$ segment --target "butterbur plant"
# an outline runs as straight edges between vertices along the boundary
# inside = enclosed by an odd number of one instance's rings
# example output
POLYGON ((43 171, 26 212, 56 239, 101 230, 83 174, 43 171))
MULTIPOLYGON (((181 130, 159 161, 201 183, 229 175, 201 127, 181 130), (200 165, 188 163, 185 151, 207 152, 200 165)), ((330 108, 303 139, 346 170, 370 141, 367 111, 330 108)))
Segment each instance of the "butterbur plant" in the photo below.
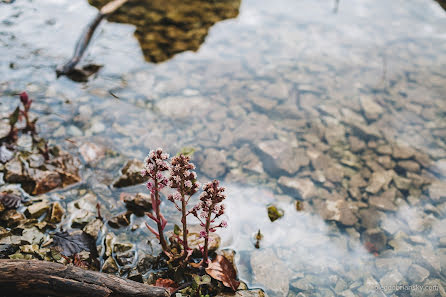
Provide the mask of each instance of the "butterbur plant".
POLYGON ((181 214, 181 218, 183 239, 178 240, 183 247, 183 257, 187 257, 189 251, 188 242, 187 236, 188 232, 187 227, 187 217, 191 212, 187 210, 187 206, 192 195, 198 191, 199 186, 196 173, 193 171, 195 168, 194 164, 189 162, 190 158, 181 154, 172 158, 170 171, 169 186, 176 191, 168 196, 168 200, 172 202, 181 214))
POLYGON ((218 223, 217 219, 224 214, 225 206, 221 203, 226 197, 223 193, 225 189, 219 186, 219 182, 216 180, 211 181, 203 186, 203 192, 200 196, 200 202, 193 208, 192 213, 200 222, 203 229, 200 233, 200 237, 205 238, 204 246, 202 247, 203 253, 202 266, 205 267, 208 265, 208 257, 209 235, 211 232, 215 232, 217 228, 223 228, 227 226, 227 222, 223 220, 218 223))
POLYGON ((151 195, 152 209, 153 213, 146 213, 148 217, 152 219, 157 225, 157 230, 156 230, 146 223, 147 228, 159 239, 163 252, 170 256, 170 249, 167 244, 166 240, 164 236, 164 231, 167 221, 160 211, 160 206, 161 202, 160 197, 160 191, 168 185, 168 180, 163 173, 169 170, 169 165, 166 160, 170 157, 168 154, 163 153, 162 149, 158 148, 156 151, 152 150, 146 158, 145 161, 145 167, 141 175, 146 176, 150 179, 147 183, 147 187, 151 195))

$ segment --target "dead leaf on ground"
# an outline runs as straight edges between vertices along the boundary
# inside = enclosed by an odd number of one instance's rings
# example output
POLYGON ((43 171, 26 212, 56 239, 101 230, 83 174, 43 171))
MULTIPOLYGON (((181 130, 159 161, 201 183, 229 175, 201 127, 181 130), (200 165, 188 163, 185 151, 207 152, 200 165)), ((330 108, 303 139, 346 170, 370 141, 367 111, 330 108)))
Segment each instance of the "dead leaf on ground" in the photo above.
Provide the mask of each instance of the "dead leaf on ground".
POLYGON ((167 289, 169 292, 171 294, 176 291, 177 287, 178 287, 174 280, 160 278, 156 280, 155 285, 157 287, 161 287, 167 289))
POLYGON ((2 203, 6 208, 11 209, 15 209, 19 207, 22 201, 22 198, 19 196, 14 194, 8 193, 1 193, 0 196, 0 203, 2 203))
POLYGON ((70 257, 75 254, 77 254, 83 251, 91 252, 95 257, 97 253, 96 248, 95 241, 92 237, 87 234, 83 232, 74 232, 70 234, 66 232, 58 232, 53 235, 53 245, 58 246, 62 248, 61 254, 66 255, 64 256, 70 257))
POLYGON ((236 281, 237 276, 236 272, 231 262, 221 255, 217 255, 215 259, 210 263, 206 269, 206 272, 213 278, 222 282, 224 286, 231 288, 235 292, 241 283, 237 280, 236 281))

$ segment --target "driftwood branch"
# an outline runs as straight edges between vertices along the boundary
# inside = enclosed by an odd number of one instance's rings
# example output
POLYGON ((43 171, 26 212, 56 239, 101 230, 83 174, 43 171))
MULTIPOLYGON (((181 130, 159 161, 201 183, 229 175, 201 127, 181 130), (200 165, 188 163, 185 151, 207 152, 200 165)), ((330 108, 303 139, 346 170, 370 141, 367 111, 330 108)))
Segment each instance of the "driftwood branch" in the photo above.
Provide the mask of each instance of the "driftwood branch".
POLYGON ((126 297, 169 297, 170 295, 165 289, 144 284, 121 278, 116 276, 103 273, 85 270, 81 268, 69 265, 67 266, 57 263, 35 260, 14 260, 0 259, 0 296, 52 296, 107 297, 105 296, 115 297, 119 296, 126 297))
POLYGON ((107 4, 103 7, 101 9, 92 21, 88 25, 84 30, 78 40, 76 44, 74 52, 72 58, 68 62, 61 66, 56 69, 57 76, 66 75, 73 71, 75 67, 80 61, 89 44, 90 41, 96 29, 102 20, 107 16, 115 11, 120 7, 125 4, 128 0, 113 0, 107 4))

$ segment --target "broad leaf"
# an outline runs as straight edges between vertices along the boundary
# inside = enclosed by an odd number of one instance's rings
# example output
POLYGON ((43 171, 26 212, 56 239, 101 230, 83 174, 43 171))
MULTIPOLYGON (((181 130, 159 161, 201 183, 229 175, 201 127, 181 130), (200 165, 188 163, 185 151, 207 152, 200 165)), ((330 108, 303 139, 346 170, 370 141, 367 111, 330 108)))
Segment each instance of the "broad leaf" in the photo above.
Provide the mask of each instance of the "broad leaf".
POLYGON ((241 283, 236 279, 237 277, 236 272, 231 262, 221 255, 217 255, 215 259, 210 263, 206 269, 206 272, 213 278, 222 282, 224 286, 231 288, 235 292, 241 283))
POLYGON ((97 254, 96 248, 95 241, 92 237, 87 234, 83 232, 74 232, 70 234, 65 231, 63 232, 58 232, 53 235, 53 242, 55 246, 62 248, 61 254, 65 256, 70 257, 74 255, 83 251, 91 252, 92 256, 97 254))

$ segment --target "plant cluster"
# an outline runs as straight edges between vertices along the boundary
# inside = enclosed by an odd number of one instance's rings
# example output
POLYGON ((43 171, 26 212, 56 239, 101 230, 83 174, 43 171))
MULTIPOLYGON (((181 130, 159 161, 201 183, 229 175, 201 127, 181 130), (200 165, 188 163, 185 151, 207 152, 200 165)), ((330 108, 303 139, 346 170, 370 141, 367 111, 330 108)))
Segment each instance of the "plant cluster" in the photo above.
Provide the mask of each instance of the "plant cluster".
POLYGON ((225 198, 224 192, 224 188, 219 186, 219 182, 217 180, 204 184, 202 188, 203 191, 199 198, 198 204, 191 208, 188 207, 191 197, 199 191, 200 185, 198 182, 194 164, 190 162, 190 157, 182 154, 175 156, 169 160, 169 155, 164 153, 160 148, 150 152, 144 161, 145 167, 141 174, 149 179, 146 186, 150 192, 152 204, 152 212, 146 213, 148 217, 156 223, 156 229, 146 223, 147 228, 159 239, 163 252, 168 256, 170 260, 180 260, 184 265, 192 253, 192 251, 188 244, 188 232, 187 217, 191 214, 198 219, 202 228, 199 236, 204 239, 204 245, 199 247, 203 256, 200 266, 204 268, 208 266, 209 260, 209 234, 216 231, 219 228, 225 228, 227 224, 224 220, 218 221, 219 217, 223 216, 225 208, 222 203, 225 198), (174 193, 169 194, 167 198, 176 208, 181 213, 182 233, 182 238, 177 237, 178 243, 182 246, 182 251, 180 255, 174 253, 172 249, 167 243, 164 233, 167 222, 160 209, 161 201, 160 194, 161 190, 166 187, 172 189, 174 193))
POLYGON ((37 118, 31 119, 30 115, 30 111, 33 100, 29 98, 28 94, 26 92, 22 92, 19 96, 22 107, 22 109, 20 105, 9 115, 9 121, 10 129, 8 135, 1 141, 11 144, 15 143, 18 140, 19 132, 24 133, 29 133, 32 137, 33 145, 37 146, 38 150, 44 157, 47 161, 49 158, 49 150, 48 145, 44 139, 38 137, 36 127, 37 118), (25 126, 19 128, 18 124, 24 120, 25 126))

